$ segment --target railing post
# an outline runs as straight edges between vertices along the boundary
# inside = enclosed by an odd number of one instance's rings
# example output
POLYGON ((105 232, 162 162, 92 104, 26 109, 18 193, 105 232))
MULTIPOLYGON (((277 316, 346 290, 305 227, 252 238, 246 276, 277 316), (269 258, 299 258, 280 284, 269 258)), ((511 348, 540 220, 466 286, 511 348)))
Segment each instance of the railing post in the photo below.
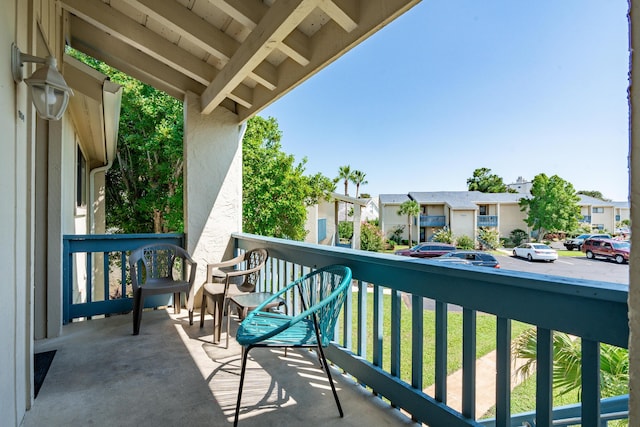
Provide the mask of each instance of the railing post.
POLYGON ((511 415, 510 406, 511 374, 511 322, 508 318, 497 317, 496 348, 496 427, 506 427, 510 426, 510 419, 511 415))
POLYGON ((471 309, 463 308, 463 350, 462 373, 463 378, 462 401, 462 415, 471 419, 475 419, 476 399, 475 380, 476 382, 476 311, 471 309))
POLYGON ((552 332, 548 329, 537 327, 537 349, 536 372, 536 427, 551 427, 552 423, 552 384, 553 362, 553 343, 552 332))
POLYGON ((600 343, 582 338, 582 409, 581 413, 582 423, 582 427, 598 427, 600 416, 600 343))

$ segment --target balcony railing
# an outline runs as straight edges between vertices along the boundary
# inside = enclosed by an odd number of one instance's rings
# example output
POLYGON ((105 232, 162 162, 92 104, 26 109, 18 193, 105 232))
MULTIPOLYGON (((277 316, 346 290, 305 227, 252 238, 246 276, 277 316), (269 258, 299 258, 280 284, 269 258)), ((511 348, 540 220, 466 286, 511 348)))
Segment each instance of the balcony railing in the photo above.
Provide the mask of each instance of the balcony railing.
POLYGON ((591 223, 591 216, 589 215, 583 215, 582 219, 578 221, 581 223, 591 223))
MULTIPOLYGON (((303 273, 318 267, 335 263, 349 266, 353 270, 354 286, 346 301, 341 324, 327 353, 329 359, 379 396, 407 412, 414 420, 436 426, 520 426, 525 421, 540 426, 581 424, 586 427, 602 427, 608 420, 628 417, 628 396, 600 400, 600 342, 626 348, 629 334, 627 311, 628 285, 547 276, 504 270, 483 269, 467 266, 445 266, 412 258, 303 243, 239 233, 232 236, 234 246, 239 252, 259 247, 268 248, 270 257, 257 289, 263 291, 275 291, 303 273), (537 329, 536 394, 535 411, 528 414, 510 415, 511 353, 511 327, 513 320, 529 324, 537 329), (582 379, 581 404, 566 408, 552 408, 553 331, 565 332, 582 340, 582 379), (495 418, 481 421, 475 407, 476 394, 484 391, 476 389, 477 319, 488 314, 494 316, 496 335, 496 373, 495 418), (460 412, 447 405, 447 386, 448 332, 454 327, 448 324, 449 304, 460 307, 462 314, 462 403, 460 412), (424 367, 425 350, 433 350, 435 366, 431 372, 424 367), (435 331, 424 331, 424 318, 434 314, 435 331), (432 383, 436 386, 433 395, 426 394, 423 390, 432 383), (402 373, 401 366, 411 366, 410 374, 402 373), (402 306, 410 301, 410 310, 402 306), (390 313, 388 325, 384 313, 390 313)), ((107 236, 65 236, 65 303, 73 286, 70 270, 81 274, 84 264, 87 276, 91 276, 91 261, 73 265, 73 259, 84 251, 100 253, 125 252, 144 243, 146 237, 158 237, 144 235, 142 240, 123 240, 107 236)), ((295 295, 287 295, 287 302, 290 312, 298 312, 301 306, 295 295)), ((122 272, 118 286, 128 280, 122 272)), ((118 308, 121 312, 130 310, 130 304, 118 308)), ((104 303, 96 302, 97 307, 107 307, 104 303)), ((121 262, 126 265, 124 255, 120 254, 121 262)), ((74 310, 86 307, 84 302, 74 310)))
MULTIPOLYGON (((168 243, 183 246, 183 234, 113 234, 109 235, 63 235, 63 323, 67 323, 77 318, 131 311, 133 304, 133 299, 130 291, 131 283, 128 273, 127 256, 130 251, 144 245, 154 243, 168 243)), ((145 299, 145 307, 152 307, 170 304, 172 296, 156 295, 145 299)))
POLYGON ((498 225, 498 217, 495 215, 478 215, 477 218, 477 223, 478 227, 497 227, 498 225))
POLYGON ((446 224, 446 217, 443 215, 424 215, 420 214, 420 227, 444 227, 446 224))
MULTIPOLYGON (((582 339, 582 402, 578 409, 582 426, 601 426, 600 413, 608 412, 608 418, 626 418, 628 413, 615 410, 613 417, 600 399, 599 347, 604 343, 626 348, 629 334, 627 312, 628 287, 624 285, 547 276, 510 271, 490 271, 464 266, 445 267, 422 261, 389 255, 320 246, 243 234, 234 234, 236 248, 243 250, 265 246, 270 252, 269 266, 261 284, 263 290, 276 290, 302 272, 335 262, 352 268, 356 292, 347 299, 342 324, 326 354, 334 363, 395 406, 408 412, 415 420, 433 425, 460 426, 480 426, 476 412, 476 320, 479 312, 495 315, 497 351, 496 417, 485 423, 497 426, 523 425, 510 412, 511 346, 511 324, 514 320, 533 325, 537 330, 536 408, 534 415, 537 426, 550 426, 561 414, 553 410, 552 399, 552 331, 565 332, 582 339), (463 384, 461 413, 447 406, 447 304, 462 306, 463 330, 462 358, 463 384), (425 384, 423 354, 427 346, 435 346, 435 394, 431 396, 424 393, 425 384), (435 341, 426 341, 423 327, 425 297, 435 301, 435 341), (401 335, 410 333, 410 360, 401 359, 401 335), (410 322, 401 321, 402 302, 405 298, 411 301, 410 322), (411 378, 401 378, 400 365, 411 365, 411 378), (383 323, 384 306, 390 304, 390 326, 383 323), (367 292, 372 293, 372 306, 368 306, 367 292), (372 322, 368 321, 367 312, 372 312, 372 322), (391 294, 387 301, 382 294, 391 294)), ((299 307, 291 295, 288 303, 296 311, 299 307)), ((622 407, 628 398, 621 396, 622 407)))

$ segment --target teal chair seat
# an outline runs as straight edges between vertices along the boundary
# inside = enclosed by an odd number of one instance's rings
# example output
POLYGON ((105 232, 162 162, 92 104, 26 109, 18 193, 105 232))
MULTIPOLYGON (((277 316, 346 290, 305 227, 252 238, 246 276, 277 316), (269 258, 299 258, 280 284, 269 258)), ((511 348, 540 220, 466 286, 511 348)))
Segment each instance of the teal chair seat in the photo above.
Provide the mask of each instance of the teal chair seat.
POLYGON ((321 365, 328 378, 340 416, 343 417, 343 413, 339 400, 323 350, 330 342, 334 334, 334 329, 351 283, 351 270, 345 266, 334 265, 321 268, 305 275, 291 283, 268 299, 248 314, 239 327, 236 336, 237 342, 243 346, 241 374, 234 423, 237 427, 248 354, 252 348, 261 347, 295 348, 316 348, 321 365), (301 313, 291 315, 262 311, 278 298, 282 298, 289 292, 297 292, 300 298, 302 309, 301 313))

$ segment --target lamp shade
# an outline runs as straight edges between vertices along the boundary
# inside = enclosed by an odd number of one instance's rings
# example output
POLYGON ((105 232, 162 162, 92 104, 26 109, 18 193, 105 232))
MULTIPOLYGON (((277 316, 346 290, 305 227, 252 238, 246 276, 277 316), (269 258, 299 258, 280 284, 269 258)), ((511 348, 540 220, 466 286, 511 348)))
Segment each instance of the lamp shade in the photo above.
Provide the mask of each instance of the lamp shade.
POLYGON ((74 92, 69 88, 61 74, 57 71, 55 58, 49 56, 45 60, 45 65, 34 72, 31 77, 24 80, 31 89, 32 100, 40 117, 49 120, 59 120, 65 112, 70 97, 74 92))

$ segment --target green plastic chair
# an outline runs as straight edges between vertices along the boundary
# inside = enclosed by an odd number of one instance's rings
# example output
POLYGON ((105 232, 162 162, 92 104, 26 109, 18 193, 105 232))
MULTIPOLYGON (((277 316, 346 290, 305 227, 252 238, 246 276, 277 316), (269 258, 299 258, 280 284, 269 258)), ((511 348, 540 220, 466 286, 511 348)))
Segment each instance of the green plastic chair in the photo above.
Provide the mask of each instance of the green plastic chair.
POLYGON ((330 342, 334 334, 334 329, 342 306, 345 300, 352 276, 351 269, 345 266, 334 265, 321 268, 303 276, 285 287, 248 314, 241 324, 236 335, 237 342, 243 346, 241 375, 234 422, 234 426, 237 426, 248 353, 254 347, 299 348, 317 348, 319 361, 328 378, 340 416, 344 416, 323 350, 330 342), (276 312, 261 311, 268 305, 288 292, 298 290, 302 305, 302 313, 292 316, 276 312))
POLYGON ((180 314, 180 293, 184 292, 186 296, 186 303, 189 315, 189 324, 193 325, 193 305, 194 301, 193 288, 196 274, 197 264, 183 248, 175 245, 164 243, 157 243, 144 246, 132 251, 129 257, 129 265, 134 299, 133 306, 133 335, 139 334, 141 320, 145 297, 153 295, 174 293, 173 301, 174 313, 180 314), (187 276, 183 269, 189 267, 188 281, 182 278, 187 276))

